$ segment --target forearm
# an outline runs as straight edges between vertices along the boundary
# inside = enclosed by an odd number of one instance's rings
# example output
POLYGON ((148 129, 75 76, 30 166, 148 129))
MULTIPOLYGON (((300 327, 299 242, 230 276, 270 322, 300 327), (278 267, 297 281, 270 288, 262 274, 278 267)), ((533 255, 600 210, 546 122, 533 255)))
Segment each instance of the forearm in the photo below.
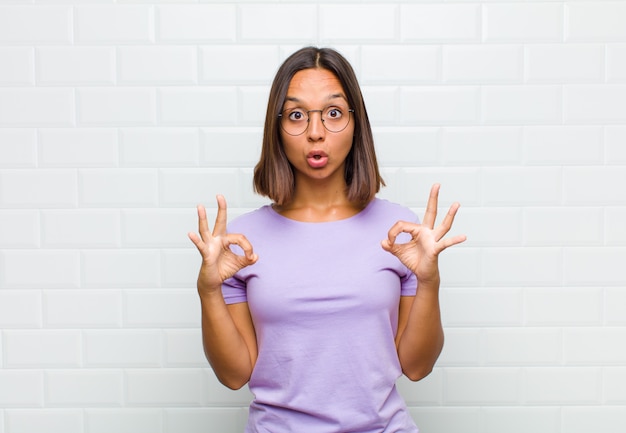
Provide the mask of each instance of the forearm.
POLYGON ((444 341, 444 335, 441 318, 439 299, 439 277, 427 282, 421 282, 409 311, 407 322, 398 342, 398 355, 404 374, 411 380, 420 380, 431 372, 442 350, 444 341))
MULTIPOLYGON (((205 355, 221 383, 232 389, 239 389, 248 382, 253 368, 256 355, 256 345, 249 347, 251 342, 247 342, 243 335, 246 331, 239 328, 247 323, 237 325, 228 306, 224 302, 221 291, 201 295, 202 323, 202 336, 205 355)), ((249 321, 245 317, 244 322, 249 321)))

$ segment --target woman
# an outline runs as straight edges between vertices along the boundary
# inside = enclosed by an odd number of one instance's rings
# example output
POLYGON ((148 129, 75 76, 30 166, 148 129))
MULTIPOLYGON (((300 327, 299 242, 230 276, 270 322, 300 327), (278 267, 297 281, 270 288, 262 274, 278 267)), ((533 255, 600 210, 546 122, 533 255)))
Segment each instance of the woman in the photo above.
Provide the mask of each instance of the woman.
POLYGON ((212 232, 208 226, 205 208, 198 206, 199 234, 189 233, 203 259, 197 284, 202 306, 202 329, 205 354, 221 383, 236 390, 247 383, 255 398, 251 404, 247 432, 395 432, 418 432, 394 384, 402 372, 413 381, 429 375, 442 349, 444 339, 438 297, 439 285, 438 254, 449 246, 465 241, 464 235, 443 239, 450 229, 459 205, 455 203, 439 226, 435 227, 439 186, 433 185, 422 224, 410 210, 375 197, 383 182, 378 169, 370 125, 357 79, 349 63, 335 50, 306 47, 291 55, 280 67, 270 90, 261 157, 254 174, 254 189, 274 202, 227 223, 225 198, 218 196, 218 215, 212 232))

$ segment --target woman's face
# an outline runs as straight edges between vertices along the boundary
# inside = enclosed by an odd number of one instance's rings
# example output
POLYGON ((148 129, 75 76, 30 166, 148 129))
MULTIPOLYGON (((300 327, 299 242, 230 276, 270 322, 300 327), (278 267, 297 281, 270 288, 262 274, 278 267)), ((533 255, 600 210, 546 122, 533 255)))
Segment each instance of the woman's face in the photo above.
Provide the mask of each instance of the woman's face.
POLYGON ((280 132, 283 145, 287 158, 293 167, 296 180, 304 178, 321 180, 340 177, 345 183, 344 176, 345 160, 352 146, 354 130, 354 121, 344 90, 337 77, 327 69, 316 68, 301 70, 294 75, 289 85, 282 113, 280 132))

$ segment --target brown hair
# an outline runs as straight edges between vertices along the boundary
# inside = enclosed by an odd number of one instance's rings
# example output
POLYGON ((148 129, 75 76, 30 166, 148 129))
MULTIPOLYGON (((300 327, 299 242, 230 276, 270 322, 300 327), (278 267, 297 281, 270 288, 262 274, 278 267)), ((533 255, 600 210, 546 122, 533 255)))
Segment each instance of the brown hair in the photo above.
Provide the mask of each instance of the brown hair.
POLYGON ((362 94, 354 70, 346 59, 335 50, 328 48, 306 47, 297 51, 287 58, 277 71, 270 92, 265 121, 261 157, 254 170, 254 191, 269 198, 279 205, 287 204, 293 197, 295 184, 293 170, 285 154, 280 137, 280 127, 277 115, 282 111, 288 87, 293 76, 300 70, 318 68, 330 71, 337 77, 346 93, 347 101, 354 111, 353 118, 355 123, 352 147, 346 158, 345 175, 349 200, 363 205, 369 202, 385 184, 379 172, 374 146, 374 141, 362 94))

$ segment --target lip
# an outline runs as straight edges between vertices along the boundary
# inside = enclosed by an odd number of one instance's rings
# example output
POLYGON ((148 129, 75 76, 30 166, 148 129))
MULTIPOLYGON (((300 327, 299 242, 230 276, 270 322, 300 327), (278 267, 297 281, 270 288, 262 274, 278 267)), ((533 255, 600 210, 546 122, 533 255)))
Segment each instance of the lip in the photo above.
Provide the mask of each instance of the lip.
POLYGON ((315 168, 321 168, 327 165, 328 161, 328 155, 324 152, 320 150, 313 150, 308 153, 306 157, 308 163, 310 167, 315 168))

